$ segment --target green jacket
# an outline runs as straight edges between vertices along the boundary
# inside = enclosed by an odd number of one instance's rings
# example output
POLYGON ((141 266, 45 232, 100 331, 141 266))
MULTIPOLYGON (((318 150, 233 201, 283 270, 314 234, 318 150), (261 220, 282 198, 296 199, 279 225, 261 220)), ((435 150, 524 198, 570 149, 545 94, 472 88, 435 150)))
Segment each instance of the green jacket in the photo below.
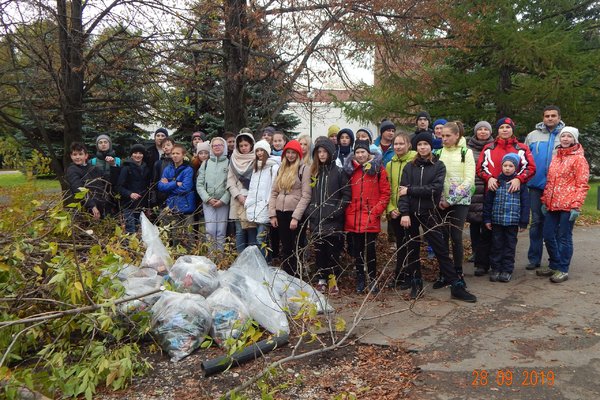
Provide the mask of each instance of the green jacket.
POLYGON ((389 214, 390 212, 398 209, 398 188, 404 166, 413 160, 417 154, 417 152, 413 150, 409 150, 407 153, 400 157, 395 154, 387 164, 386 167, 387 176, 391 189, 391 193, 390 200, 387 206, 386 212, 389 214))

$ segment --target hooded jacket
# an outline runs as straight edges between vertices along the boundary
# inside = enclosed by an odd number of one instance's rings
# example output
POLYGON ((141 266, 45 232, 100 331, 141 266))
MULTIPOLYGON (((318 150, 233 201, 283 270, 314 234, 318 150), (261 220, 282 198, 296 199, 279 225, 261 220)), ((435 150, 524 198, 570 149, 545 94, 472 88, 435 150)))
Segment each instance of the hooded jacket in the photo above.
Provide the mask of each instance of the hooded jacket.
POLYGON ((246 201, 244 205, 248 221, 256 223, 265 224, 269 224, 269 215, 268 208, 271 191, 279 169, 279 165, 274 159, 270 158, 266 160, 265 166, 257 171, 253 171, 251 178, 246 201))
POLYGON ((584 151, 581 145, 578 143, 573 146, 566 148, 559 147, 555 157, 553 158, 548 171, 547 182, 541 200, 549 211, 569 211, 573 209, 580 210, 590 187, 588 182, 589 178, 589 166, 584 156, 584 151))
POLYGON ((217 157, 213 152, 211 146, 210 156, 199 169, 196 184, 196 189, 202 201, 205 205, 211 197, 219 200, 228 205, 230 201, 230 193, 227 189, 227 177, 229 169, 229 160, 227 156, 227 145, 225 139, 216 136, 212 141, 221 141, 224 145, 224 151, 222 155, 217 157))
POLYGON ((529 147, 537 169, 535 176, 528 182, 529 188, 544 189, 546 183, 546 179, 549 167, 556 149, 560 145, 559 134, 566 124, 561 120, 555 128, 550 132, 543 122, 538 123, 535 130, 529 133, 526 138, 524 144, 529 147))
POLYGON ((387 206, 387 214, 398 209, 398 188, 399 188, 403 170, 406 165, 414 160, 418 153, 414 150, 410 150, 402 156, 394 155, 386 166, 386 171, 391 190, 390 200, 387 206))
POLYGON ((241 133, 236 136, 235 143, 235 147, 230 158, 229 169, 227 177, 227 188, 230 194, 230 201, 229 218, 233 220, 246 219, 242 212, 244 207, 237 199, 238 195, 247 196, 253 169, 253 163, 255 156, 253 149, 255 144, 254 137, 248 133, 241 133), (252 144, 251 151, 246 154, 239 153, 238 146, 242 138, 252 144))
POLYGON ((503 139, 498 137, 491 143, 485 146, 479 157, 476 169, 477 175, 487 183, 490 178, 497 178, 502 172, 502 159, 506 153, 516 153, 520 159, 520 167, 517 172, 516 176, 522 184, 527 183, 536 173, 536 165, 528 147, 521 143, 513 136, 507 139, 503 139))
POLYGON ((344 165, 344 170, 350 177, 349 182, 351 189, 351 196, 350 203, 346 209, 345 216, 345 231, 357 233, 380 232, 381 228, 381 216, 386 209, 390 196, 390 185, 387 178, 387 174, 382 164, 381 155, 377 154, 375 156, 371 156, 370 160, 362 165, 355 161, 353 157, 348 157, 344 165))
POLYGON ((429 213, 436 209, 441 197, 443 190, 446 172, 446 168, 443 162, 439 161, 435 155, 432 160, 424 159, 420 157, 415 158, 414 162, 408 163, 404 168, 401 179, 401 186, 407 186, 407 195, 399 197, 398 206, 401 216, 408 216, 412 214, 420 215, 429 213))
POLYGON ((193 183, 194 172, 192 167, 185 160, 181 165, 177 167, 173 164, 168 165, 163 172, 162 178, 166 178, 169 182, 165 183, 159 181, 158 186, 158 190, 168 194, 166 202, 166 206, 173 211, 185 214, 189 214, 193 213, 196 207, 195 197, 193 183), (182 183, 180 187, 178 181, 182 183))
POLYGON ((120 173, 117 185, 118 192, 121 196, 121 203, 123 208, 137 208, 146 207, 148 204, 148 193, 151 177, 150 178, 151 172, 147 165, 143 162, 139 165, 130 159, 126 159, 123 163, 120 173), (129 197, 133 193, 139 193, 142 197, 138 200, 134 201, 129 197))
POLYGON ((351 156, 351 155, 355 140, 354 134, 352 130, 348 128, 344 128, 339 131, 337 135, 337 143, 336 162, 338 166, 342 167, 347 157, 351 156), (340 142, 340 138, 343 133, 349 134, 350 138, 350 146, 341 146, 340 142))
POLYGON ((335 232, 340 232, 344 230, 345 210, 351 198, 351 190, 348 184, 348 175, 334 162, 335 152, 335 145, 331 142, 326 140, 316 142, 313 154, 313 162, 318 164, 318 169, 317 176, 312 178, 312 192, 311 201, 306 213, 311 227, 311 231, 314 235, 323 236, 335 232), (317 154, 319 148, 325 149, 329 156, 329 162, 322 164, 319 162, 317 154))

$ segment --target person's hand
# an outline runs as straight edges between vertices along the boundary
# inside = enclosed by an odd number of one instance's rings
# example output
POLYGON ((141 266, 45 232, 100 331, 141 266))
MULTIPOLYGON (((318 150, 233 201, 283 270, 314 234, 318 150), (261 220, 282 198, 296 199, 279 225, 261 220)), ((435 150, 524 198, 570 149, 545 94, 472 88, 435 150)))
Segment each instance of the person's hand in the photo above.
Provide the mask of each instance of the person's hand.
POLYGON ((404 186, 399 186, 398 191, 398 195, 399 197, 407 195, 407 193, 408 187, 404 186))
POLYGON ((507 192, 512 193, 516 192, 520 190, 521 183, 519 179, 517 178, 515 178, 510 181, 510 185, 507 192))
POLYGON ((579 216, 580 215, 580 211, 576 209, 571 209, 569 219, 570 223, 571 222, 575 221, 579 216))
POLYGON ((98 220, 100 219, 101 215, 100 211, 99 210, 95 205, 91 210, 92 211, 93 219, 98 220))
POLYGON ((181 187, 183 184, 183 182, 178 181, 177 184, 178 187, 181 187))
POLYGON ((166 178, 161 178, 160 182, 163 183, 167 183, 170 181, 166 178))
POLYGON ((409 228, 411 225, 411 221, 409 216, 402 216, 401 219, 400 223, 402 227, 407 228, 409 228))
POLYGON ((439 208, 443 210, 449 207, 449 206, 448 202, 443 199, 441 200, 440 200, 439 204, 439 208))
POLYGON ((294 218, 292 218, 290 222, 290 230, 296 230, 298 226, 298 220, 297 220, 294 218))
POLYGON ((519 232, 522 232, 526 230, 527 229, 523 227, 519 227, 519 232))
POLYGON ((137 193, 132 193, 131 192, 130 197, 133 200, 137 200, 141 198, 141 195, 137 193))
POLYGON ((497 190, 498 186, 498 182, 496 178, 491 177, 488 181, 488 190, 495 191, 497 190))
POLYGON ((106 156, 105 158, 105 162, 109 164, 111 166, 115 166, 116 164, 116 160, 111 156, 106 156))
POLYGON ((548 214, 548 210, 545 204, 542 204, 540 210, 542 214, 542 215, 546 215, 548 214))
POLYGON ((485 227, 489 230, 492 230, 492 224, 490 223, 485 223, 485 227))
POLYGON ((393 219, 397 219, 400 215, 401 214, 397 211, 399 210, 393 210, 389 213, 392 220, 393 219))
POLYGON ((224 204, 221 200, 216 200, 216 198, 213 204, 214 209, 215 208, 219 208, 225 205, 224 204))
POLYGON ((277 217, 270 217, 270 221, 271 225, 273 228, 277 228, 278 226, 278 222, 277 217))
POLYGON ((238 202, 242 205, 245 205, 245 202, 247 198, 247 196, 242 195, 238 195, 237 198, 238 202))

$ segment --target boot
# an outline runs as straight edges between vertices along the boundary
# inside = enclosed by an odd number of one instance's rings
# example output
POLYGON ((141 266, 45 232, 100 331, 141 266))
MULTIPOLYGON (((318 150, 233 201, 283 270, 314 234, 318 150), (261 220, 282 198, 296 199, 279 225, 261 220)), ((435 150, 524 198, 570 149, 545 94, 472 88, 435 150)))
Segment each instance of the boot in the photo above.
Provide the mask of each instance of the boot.
POLYGON ((363 294, 365 290, 366 284, 365 279, 365 275, 363 274, 361 275, 357 275, 356 280, 356 290, 357 294, 363 294))
POLYGON ((422 295, 423 291, 423 283, 422 279, 418 278, 414 278, 411 282, 411 287, 410 298, 411 300, 415 300, 422 295))
POLYGON ((467 302, 471 302, 473 303, 477 301, 477 297, 467 291, 463 283, 458 279, 451 287, 451 297, 455 299, 467 302))

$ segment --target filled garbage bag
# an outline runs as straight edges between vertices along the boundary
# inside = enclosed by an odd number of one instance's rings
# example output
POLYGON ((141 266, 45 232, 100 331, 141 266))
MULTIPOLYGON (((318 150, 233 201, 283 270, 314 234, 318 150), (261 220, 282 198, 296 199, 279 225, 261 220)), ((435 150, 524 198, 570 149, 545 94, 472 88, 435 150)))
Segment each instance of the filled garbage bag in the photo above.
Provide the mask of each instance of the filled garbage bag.
POLYGON ((232 291, 230 287, 220 287, 205 299, 208 303, 213 321, 210 334, 214 341, 220 346, 229 338, 238 338, 241 336, 249 318, 249 313, 246 307, 240 298, 232 291))
POLYGON ((143 212, 141 214, 141 218, 142 240, 146 246, 146 251, 142 260, 141 267, 146 268, 151 268, 157 271, 157 273, 162 275, 167 274, 172 264, 172 260, 166 248, 161 240, 158 228, 150 222, 143 212))
MULTIPOLYGON (((141 295, 155 289, 160 288, 163 283, 163 278, 155 274, 154 277, 130 277, 123 281, 122 284, 125 289, 123 298, 128 297, 141 295)), ((137 299, 122 303, 119 306, 120 311, 129 314, 133 314, 144 311, 148 311, 156 302, 161 296, 161 292, 157 292, 157 293, 137 299)))
POLYGON ((269 267, 264 257, 257 246, 252 245, 245 248, 238 256, 229 269, 237 272, 241 275, 249 277, 259 282, 267 281, 271 275, 269 267))
POLYGON ((272 288, 278 295, 281 302, 280 304, 282 308, 289 310, 291 315, 296 315, 300 310, 304 302, 315 305, 318 313, 333 312, 334 308, 329 304, 325 296, 308 283, 287 273, 281 269, 274 267, 269 267, 270 277, 267 281, 267 286, 272 288))
POLYGON ((217 269, 216 265, 209 259, 203 256, 193 256, 187 255, 178 258, 171 268, 169 274, 175 286, 178 291, 199 294, 207 298, 219 285, 217 269))
POLYGON ((212 321, 208 306, 204 297, 200 295, 191 293, 181 293, 165 291, 152 308, 152 331, 157 337, 162 347, 171 357, 171 361, 178 361, 190 354, 199 347, 209 333, 212 321))
POLYGON ((157 276, 157 270, 150 268, 141 268, 134 265, 128 264, 124 264, 118 271, 116 277, 121 281, 125 281, 131 278, 153 278, 157 276))

